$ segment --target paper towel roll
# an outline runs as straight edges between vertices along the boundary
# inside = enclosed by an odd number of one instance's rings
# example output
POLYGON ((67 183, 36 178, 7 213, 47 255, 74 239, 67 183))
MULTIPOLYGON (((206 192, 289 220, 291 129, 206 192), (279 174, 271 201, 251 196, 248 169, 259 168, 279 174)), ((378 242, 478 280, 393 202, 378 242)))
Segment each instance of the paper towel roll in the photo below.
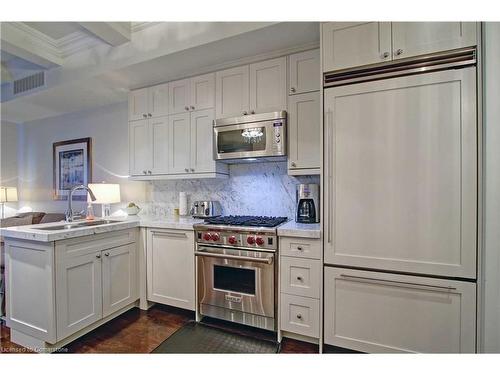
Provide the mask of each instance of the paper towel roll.
POLYGON ((187 198, 187 194, 184 192, 179 192, 179 214, 182 216, 184 216, 188 214, 187 198))

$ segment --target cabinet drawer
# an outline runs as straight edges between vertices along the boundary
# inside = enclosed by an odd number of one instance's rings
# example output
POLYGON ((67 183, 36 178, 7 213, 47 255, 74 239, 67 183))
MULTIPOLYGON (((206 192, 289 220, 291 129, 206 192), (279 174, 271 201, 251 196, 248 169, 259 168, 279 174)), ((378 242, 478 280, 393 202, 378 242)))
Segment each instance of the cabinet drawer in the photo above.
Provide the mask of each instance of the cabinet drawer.
POLYGON ((313 298, 319 298, 320 294, 321 261, 287 257, 281 257, 280 281, 281 285, 281 292, 313 298))
POLYGON ((306 258, 317 259, 321 259, 321 239, 310 239, 287 237, 280 237, 280 251, 282 255, 289 256, 306 258))
POLYGON ((476 283, 375 272, 329 267, 325 267, 325 312, 324 321, 325 343, 370 353, 395 352, 452 353, 470 353, 475 351, 476 319, 476 283))
POLYGON ((282 293, 281 296, 281 300, 280 329, 286 331, 316 338, 319 337, 319 321, 320 317, 319 313, 320 309, 319 304, 319 300, 315 299, 290 295, 282 293))
POLYGON ((132 243, 137 241, 138 229, 134 227, 134 229, 123 230, 105 233, 96 234, 88 236, 72 238, 66 240, 56 241, 56 255, 59 259, 84 255, 132 243))

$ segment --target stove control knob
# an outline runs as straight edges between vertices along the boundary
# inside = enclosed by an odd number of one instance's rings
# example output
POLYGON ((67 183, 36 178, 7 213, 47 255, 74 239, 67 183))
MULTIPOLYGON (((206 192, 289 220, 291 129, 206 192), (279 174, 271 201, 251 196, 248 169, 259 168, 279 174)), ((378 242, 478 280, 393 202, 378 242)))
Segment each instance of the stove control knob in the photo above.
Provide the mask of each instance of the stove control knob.
POLYGON ((219 241, 220 237, 221 236, 217 233, 212 233, 211 235, 211 239, 214 241, 219 241))
POLYGON ((237 242, 237 240, 235 236, 231 236, 228 238, 228 242, 233 245, 235 245, 237 242))
POLYGON ((211 234, 207 232, 208 233, 204 233, 203 238, 205 241, 209 241, 211 238, 211 234))
POLYGON ((250 246, 251 245, 255 244, 255 238, 250 236, 248 237, 247 238, 247 242, 250 246))
POLYGON ((264 245, 264 239, 261 237, 257 237, 256 240, 257 245, 261 246, 264 245))

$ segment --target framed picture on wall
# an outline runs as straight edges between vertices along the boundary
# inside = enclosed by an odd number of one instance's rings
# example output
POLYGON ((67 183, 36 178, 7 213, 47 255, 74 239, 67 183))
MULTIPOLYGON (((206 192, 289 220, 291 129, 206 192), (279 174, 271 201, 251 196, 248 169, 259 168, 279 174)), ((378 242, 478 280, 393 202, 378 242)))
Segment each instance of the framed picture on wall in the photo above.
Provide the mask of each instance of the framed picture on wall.
MULTIPOLYGON (((77 185, 86 185, 92 181, 92 142, 91 138, 77 139, 53 143, 53 176, 54 200, 67 200, 71 188, 77 185)), ((78 200, 87 200, 87 195, 86 191, 83 190, 74 192, 73 199, 78 200)))

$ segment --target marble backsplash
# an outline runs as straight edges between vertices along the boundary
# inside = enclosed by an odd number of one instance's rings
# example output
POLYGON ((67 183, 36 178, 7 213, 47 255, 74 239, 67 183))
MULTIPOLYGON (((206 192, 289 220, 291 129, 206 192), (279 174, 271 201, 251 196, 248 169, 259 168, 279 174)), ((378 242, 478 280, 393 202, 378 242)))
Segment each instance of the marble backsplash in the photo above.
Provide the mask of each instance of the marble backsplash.
POLYGON ((188 196, 188 208, 195 200, 216 200, 221 203, 224 215, 252 215, 285 216, 291 219, 295 216, 295 203, 296 185, 302 183, 320 183, 320 176, 288 176, 287 171, 287 162, 267 162, 263 163, 234 164, 229 166, 230 177, 226 179, 207 179, 185 180, 155 181, 148 183, 147 190, 148 202, 146 210, 148 214, 155 216, 169 216, 173 214, 173 210, 178 207, 180 191, 186 192, 188 196))

